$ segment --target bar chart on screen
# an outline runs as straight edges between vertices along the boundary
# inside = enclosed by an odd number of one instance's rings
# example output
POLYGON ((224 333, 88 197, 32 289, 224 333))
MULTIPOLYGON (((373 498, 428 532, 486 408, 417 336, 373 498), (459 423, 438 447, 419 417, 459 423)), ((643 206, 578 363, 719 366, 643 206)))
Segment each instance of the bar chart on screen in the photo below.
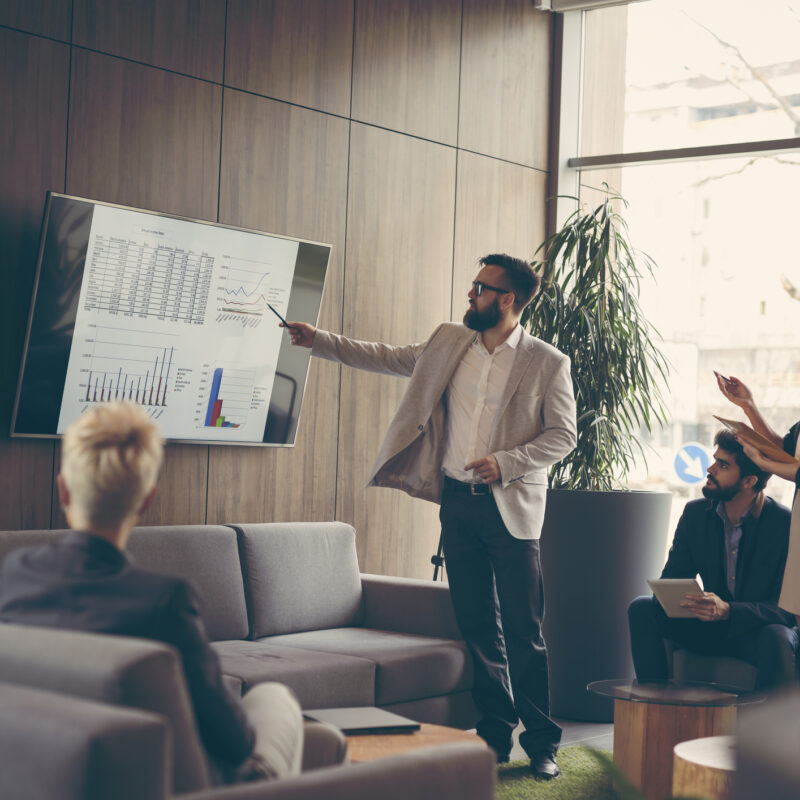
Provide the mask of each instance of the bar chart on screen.
POLYGON ((153 419, 159 419, 173 400, 175 391, 180 392, 191 370, 178 364, 179 335, 159 331, 111 325, 89 324, 86 336, 82 338, 76 365, 77 371, 76 396, 72 398, 66 413, 79 414, 95 404, 123 400, 141 405, 153 419))
POLYGON ((199 385, 199 399, 197 405, 195 419, 197 426, 204 429, 236 429, 247 425, 253 415, 257 417, 257 424, 263 427, 265 402, 270 388, 258 385, 257 373, 255 369, 239 365, 213 363, 203 365, 199 385))

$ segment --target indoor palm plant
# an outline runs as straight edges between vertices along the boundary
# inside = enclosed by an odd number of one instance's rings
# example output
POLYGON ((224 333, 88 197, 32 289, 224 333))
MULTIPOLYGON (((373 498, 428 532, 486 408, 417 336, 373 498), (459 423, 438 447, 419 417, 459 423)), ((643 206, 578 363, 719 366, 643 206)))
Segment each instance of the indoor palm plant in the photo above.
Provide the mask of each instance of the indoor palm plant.
POLYGON ((667 422, 661 391, 668 375, 667 361, 657 347, 658 334, 645 316, 638 301, 641 279, 654 273, 651 259, 631 246, 625 221, 612 205, 626 201, 607 190, 605 200, 593 209, 577 209, 557 232, 539 246, 533 263, 542 278, 542 290, 528 310, 522 322, 537 336, 570 356, 578 415, 578 444, 571 454, 551 468, 550 485, 555 488, 608 490, 627 476, 641 447, 639 436, 642 427, 651 432, 655 422, 667 422))
POLYGON ((610 698, 586 694, 585 685, 592 680, 633 676, 627 626, 627 604, 636 596, 648 592, 646 580, 658 576, 663 563, 671 500, 670 493, 611 491, 620 486, 642 448, 639 433, 667 420, 661 390, 668 376, 667 361, 658 348, 658 334, 646 318, 638 301, 641 280, 653 274, 654 263, 631 245, 626 223, 614 205, 625 206, 624 200, 606 187, 604 200, 594 208, 579 208, 537 250, 533 263, 542 278, 542 290, 522 323, 535 335, 569 355, 577 407, 578 437, 575 450, 552 468, 542 540, 547 611, 545 633, 550 650, 552 713, 569 718, 609 720, 613 712, 610 698))

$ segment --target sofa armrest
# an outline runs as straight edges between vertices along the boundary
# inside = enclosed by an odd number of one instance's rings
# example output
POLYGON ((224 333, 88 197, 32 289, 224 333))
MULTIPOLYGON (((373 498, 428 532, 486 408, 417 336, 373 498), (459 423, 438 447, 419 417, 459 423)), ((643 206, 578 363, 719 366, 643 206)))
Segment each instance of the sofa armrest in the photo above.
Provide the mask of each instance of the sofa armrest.
POLYGON ((310 771, 294 778, 271 782, 243 784, 183 795, 181 800, 373 800, 378 797, 387 800, 494 800, 496 768, 491 750, 475 744, 453 744, 381 759, 368 763, 341 766, 310 771))
POLYGON ((172 738, 165 720, 160 715, 12 684, 0 683, 0 797, 34 800, 104 800, 111 797, 120 800, 162 800, 167 797, 171 770, 169 762, 172 738))
POLYGON ((413 634, 425 635, 456 639, 462 638, 456 621, 448 584, 424 580, 361 574, 362 588, 365 604, 364 627, 413 634))

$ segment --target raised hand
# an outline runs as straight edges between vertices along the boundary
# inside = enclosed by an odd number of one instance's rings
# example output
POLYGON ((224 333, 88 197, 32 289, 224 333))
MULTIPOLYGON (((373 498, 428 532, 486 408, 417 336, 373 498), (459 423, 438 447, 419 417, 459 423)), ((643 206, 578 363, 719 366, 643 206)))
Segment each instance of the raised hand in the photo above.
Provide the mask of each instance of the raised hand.
POLYGON ((732 403, 742 408, 753 404, 753 395, 749 388, 737 378, 733 376, 727 378, 719 373, 714 371, 719 389, 726 398, 732 403))

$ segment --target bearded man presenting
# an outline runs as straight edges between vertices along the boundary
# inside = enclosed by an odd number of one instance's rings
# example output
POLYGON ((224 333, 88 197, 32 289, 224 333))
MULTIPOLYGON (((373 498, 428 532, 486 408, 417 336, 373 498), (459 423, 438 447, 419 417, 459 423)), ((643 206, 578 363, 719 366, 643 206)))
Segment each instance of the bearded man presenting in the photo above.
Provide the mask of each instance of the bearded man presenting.
POLYGON ((539 279, 528 262, 500 253, 480 259, 481 269, 472 284, 464 324, 442 323, 424 343, 398 347, 352 340, 297 322, 288 322, 293 344, 312 348, 313 355, 370 371, 410 377, 409 386, 382 445, 368 484, 398 489, 439 504, 443 546, 450 590, 460 629, 473 657, 475 677, 473 697, 482 718, 477 727, 479 735, 496 751, 498 761, 508 761, 514 728, 522 720, 521 744, 530 757, 532 773, 545 779, 558 776, 555 758, 562 729, 549 717, 547 652, 541 632, 543 600, 539 545, 547 488, 547 468, 570 452, 576 444, 576 417, 569 357, 521 329, 520 316, 539 288, 539 279))

